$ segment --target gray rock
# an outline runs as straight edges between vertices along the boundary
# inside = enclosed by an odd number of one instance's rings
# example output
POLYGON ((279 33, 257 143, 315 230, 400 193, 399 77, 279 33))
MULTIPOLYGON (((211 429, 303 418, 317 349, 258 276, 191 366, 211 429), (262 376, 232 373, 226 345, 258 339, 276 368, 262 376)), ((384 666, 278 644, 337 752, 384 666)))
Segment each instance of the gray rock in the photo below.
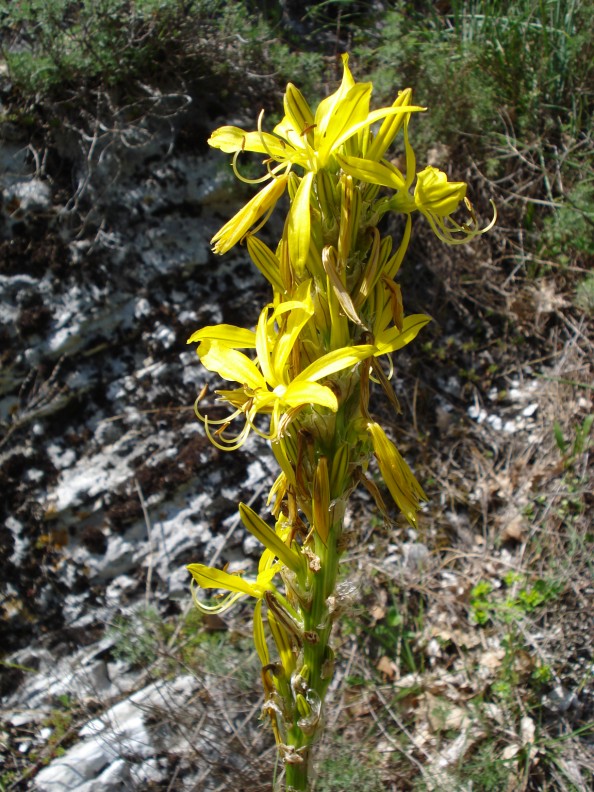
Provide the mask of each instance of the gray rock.
POLYGON ((13 204, 17 204, 18 208, 12 211, 25 213, 46 212, 50 210, 52 206, 52 197, 50 187, 48 183, 36 178, 31 179, 14 183, 8 187, 3 191, 5 203, 13 204))
POLYGON ((37 775, 34 781, 34 788, 42 792, 61 792, 77 790, 88 780, 97 778, 103 769, 113 761, 116 755, 108 745, 95 739, 89 739, 78 743, 71 748, 62 756, 55 759, 37 775))

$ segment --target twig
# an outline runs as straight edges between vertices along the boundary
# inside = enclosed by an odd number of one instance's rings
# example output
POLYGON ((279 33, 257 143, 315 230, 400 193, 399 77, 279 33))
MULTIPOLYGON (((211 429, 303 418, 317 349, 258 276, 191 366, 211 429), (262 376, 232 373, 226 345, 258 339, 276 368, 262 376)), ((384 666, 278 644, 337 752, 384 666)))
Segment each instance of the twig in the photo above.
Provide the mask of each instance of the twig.
POLYGON ((152 578, 153 564, 152 527, 150 517, 140 484, 137 478, 134 479, 135 486, 141 506, 147 531, 149 546, 149 550, 148 567, 145 592, 145 608, 148 609, 150 596, 152 578))

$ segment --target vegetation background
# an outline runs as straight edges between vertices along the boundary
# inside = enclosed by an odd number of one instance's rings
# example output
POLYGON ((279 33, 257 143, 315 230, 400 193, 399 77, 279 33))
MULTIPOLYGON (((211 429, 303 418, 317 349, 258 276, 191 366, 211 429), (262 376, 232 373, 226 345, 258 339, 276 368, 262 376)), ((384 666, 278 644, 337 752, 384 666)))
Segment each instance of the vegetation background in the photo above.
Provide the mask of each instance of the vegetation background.
MULTIPOLYGON (((469 183, 469 196, 485 222, 493 199, 500 215, 496 229, 469 247, 445 248, 420 221, 414 227, 414 242, 401 273, 406 310, 430 312, 435 321, 400 365, 404 418, 385 417, 431 499, 415 536, 398 521, 383 527, 362 499, 352 517, 369 543, 352 543, 343 573, 358 586, 358 595, 337 634, 339 665, 316 792, 403 790, 591 790, 594 782, 593 561, 591 430, 593 421, 594 225, 594 2, 590 0, 457 0, 292 2, 273 0, 0 0, 1 67, 11 86, 4 95, 0 124, 28 131, 33 149, 50 153, 46 168, 60 171, 54 141, 68 127, 85 153, 99 127, 122 135, 152 111, 155 95, 187 95, 224 123, 238 116, 255 120, 253 108, 266 107, 269 124, 278 116, 285 83, 293 80, 313 102, 332 88, 339 74, 339 53, 349 50, 356 79, 372 79, 376 105, 391 102, 397 90, 410 85, 429 112, 414 120, 413 141, 418 157, 469 183), (389 560, 404 543, 411 563, 393 565, 389 560)), ((190 669, 215 651, 219 668, 238 666, 237 640, 227 647, 229 633, 211 635, 193 614, 182 623, 147 612, 144 622, 119 624, 122 654, 163 674, 163 647, 167 647, 167 674, 173 661, 190 669)), ((65 183, 64 233, 78 234, 91 208, 65 183)), ((2 777, 0 788, 18 782, 24 770, 17 755, 2 777)), ((204 133, 192 126, 180 132, 188 147, 204 147, 204 133)), ((64 703, 65 732, 83 716, 71 702, 64 703)), ((221 672, 221 686, 245 685, 221 672)), ((258 684, 256 669, 241 664, 241 671, 258 684)))

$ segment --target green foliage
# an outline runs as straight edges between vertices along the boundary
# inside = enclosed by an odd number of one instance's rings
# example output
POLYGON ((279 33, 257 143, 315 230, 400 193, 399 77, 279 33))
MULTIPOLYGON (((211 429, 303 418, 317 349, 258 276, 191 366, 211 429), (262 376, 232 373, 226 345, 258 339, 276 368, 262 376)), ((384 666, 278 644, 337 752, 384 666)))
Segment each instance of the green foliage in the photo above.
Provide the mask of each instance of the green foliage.
POLYGON ((490 596, 493 590, 493 586, 486 581, 481 581, 473 587, 470 593, 470 604, 473 621, 481 626, 489 621, 491 612, 493 608, 493 602, 490 596))
POLYGON ((591 317, 594 317, 594 273, 590 271, 577 286, 575 296, 575 303, 578 308, 591 317))
MULTIPOLYGON (((580 180, 567 194, 557 210, 547 219, 543 230, 541 255, 551 257, 562 264, 568 265, 574 257, 583 257, 586 261, 594 255, 594 170, 591 163, 577 156, 572 162, 580 170, 580 180)), ((580 294, 576 295, 576 302, 583 310, 594 312, 594 300, 592 293, 594 286, 590 273, 582 282, 580 294)))
POLYGON ((327 757, 321 762, 315 788, 317 792, 344 792, 344 790, 357 790, 357 792, 383 792, 384 786, 375 765, 374 757, 367 754, 363 756, 352 750, 353 746, 344 741, 338 741, 332 748, 327 757))
POLYGON ((414 85, 418 100, 431 106, 429 142, 460 132, 483 135, 498 128, 501 111, 516 120, 519 129, 536 132, 535 123, 546 123, 548 114, 557 114, 579 125, 585 121, 593 77, 591 23, 594 4, 590 1, 581 4, 571 0, 524 0, 512 4, 497 0, 453 0, 447 13, 440 13, 439 6, 426 0, 414 5, 398 0, 384 16, 375 37, 360 33, 356 48, 357 55, 367 63, 375 86, 385 97, 404 84, 414 85))
POLYGON ((245 63, 261 69, 263 74, 275 70, 286 79, 298 72, 306 77, 300 81, 307 88, 318 82, 321 68, 320 57, 313 53, 296 54, 284 42, 268 48, 276 33, 261 15, 250 12, 249 3, 220 0, 69 0, 0 0, 0 32, 3 42, 3 52, 13 84, 26 96, 42 97, 57 92, 71 94, 91 85, 107 88, 126 85, 135 80, 150 84, 169 78, 180 88, 183 80, 196 79, 212 74, 224 74, 245 63))
POLYGON ((110 84, 125 76, 134 76, 151 64, 157 55, 156 48, 168 25, 175 31, 179 29, 181 6, 178 2, 159 3, 153 0, 129 3, 124 0, 103 0, 99 2, 66 0, 23 0, 17 3, 3 3, 0 11, 3 31, 17 31, 23 44, 17 48, 6 48, 5 55, 12 79, 25 92, 42 94, 62 83, 72 84, 81 79, 87 81, 99 77, 110 84))
POLYGON ((459 776, 462 785, 469 784, 469 788, 480 790, 484 792, 499 792, 510 788, 510 763, 502 759, 500 750, 494 741, 485 741, 475 753, 468 757, 460 767, 459 776))
POLYGON ((160 646, 166 636, 164 622, 155 608, 146 608, 129 615, 118 617, 115 621, 109 632, 116 640, 113 650, 114 656, 134 666, 145 667, 154 663, 157 658, 160 646))
POLYGON ((533 612, 546 603, 556 598, 560 593, 563 587, 556 581, 547 581, 539 578, 530 584, 524 576, 511 573, 503 577, 503 584, 512 589, 512 593, 502 602, 492 584, 487 581, 481 581, 474 586, 470 593, 470 606, 472 619, 476 624, 483 625, 491 621, 497 621, 508 624, 512 623, 533 612))
POLYGON ((569 466, 590 447, 590 436, 594 422, 594 412, 585 417, 583 421, 575 427, 573 441, 573 443, 565 439, 562 428, 558 421, 554 421, 553 430, 555 441, 562 455, 566 457, 569 466))
POLYGON ((251 639, 225 630, 210 631, 206 628, 203 615, 193 608, 186 615, 171 620, 163 618, 155 608, 147 607, 117 618, 108 632, 115 640, 113 655, 134 667, 151 669, 152 674, 166 677, 179 672, 180 668, 217 676, 227 674, 232 675, 239 689, 247 691, 258 685, 259 667, 255 652, 250 652, 251 639))

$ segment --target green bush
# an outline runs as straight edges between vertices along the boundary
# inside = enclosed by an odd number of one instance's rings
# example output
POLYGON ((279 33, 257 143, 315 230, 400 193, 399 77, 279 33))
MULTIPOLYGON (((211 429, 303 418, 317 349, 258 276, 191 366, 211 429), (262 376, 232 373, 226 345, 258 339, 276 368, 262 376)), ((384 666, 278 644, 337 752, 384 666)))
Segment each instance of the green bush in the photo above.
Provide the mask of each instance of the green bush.
POLYGON ((137 80, 150 84, 171 81, 176 85, 212 74, 233 72, 239 69, 262 73, 262 77, 274 76, 287 79, 296 72, 306 75, 305 86, 318 81, 321 68, 320 57, 312 53, 300 55, 291 51, 286 44, 275 40, 275 31, 261 14, 251 12, 248 3, 225 0, 16 0, 0 0, 0 34, 4 42, 3 51, 13 83, 25 96, 43 97, 55 93, 61 97, 89 86, 110 87, 129 84, 137 80))

